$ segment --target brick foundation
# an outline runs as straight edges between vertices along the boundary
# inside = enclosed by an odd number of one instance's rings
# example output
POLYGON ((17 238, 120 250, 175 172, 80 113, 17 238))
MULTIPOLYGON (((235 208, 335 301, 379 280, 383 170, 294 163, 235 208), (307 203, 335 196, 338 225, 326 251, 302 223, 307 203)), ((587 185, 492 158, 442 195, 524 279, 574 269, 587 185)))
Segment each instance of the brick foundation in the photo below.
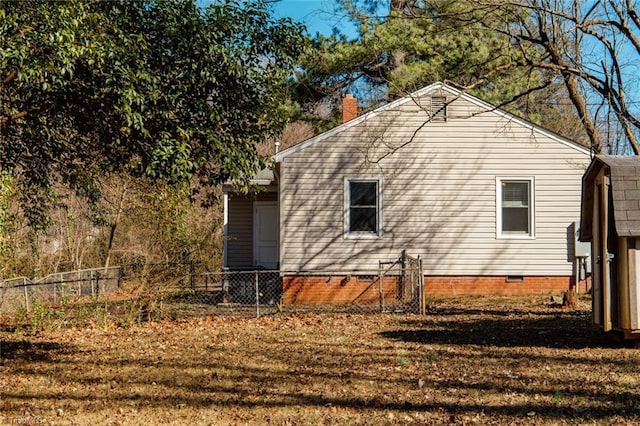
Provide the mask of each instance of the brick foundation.
MULTIPOLYGON (((380 287, 376 276, 285 276, 282 281, 283 289, 283 304, 366 304, 377 303, 380 299, 380 287)), ((384 279, 383 292, 385 300, 395 300, 398 289, 398 279, 394 277, 388 277, 384 279)))
MULTIPOLYGON (((560 293, 566 291, 574 285, 575 279, 569 276, 526 276, 522 277, 488 276, 424 276, 425 289, 426 295, 527 295, 553 293, 560 293)), ((588 281, 580 281, 577 292, 583 293, 587 291, 589 286, 588 281)))
MULTIPOLYGON (((489 276, 425 276, 424 280, 426 295, 525 295, 555 293, 564 292, 574 285, 574 278, 567 276, 527 276, 523 277, 489 276)), ((283 303, 287 305, 298 304, 366 304, 379 302, 380 296, 380 290, 378 281, 376 276, 284 276, 282 280, 283 290, 283 303)), ((386 277, 383 285, 385 301, 394 301, 400 290, 398 277, 386 277)), ((578 289, 579 294, 587 292, 590 286, 589 280, 579 282, 578 289)))

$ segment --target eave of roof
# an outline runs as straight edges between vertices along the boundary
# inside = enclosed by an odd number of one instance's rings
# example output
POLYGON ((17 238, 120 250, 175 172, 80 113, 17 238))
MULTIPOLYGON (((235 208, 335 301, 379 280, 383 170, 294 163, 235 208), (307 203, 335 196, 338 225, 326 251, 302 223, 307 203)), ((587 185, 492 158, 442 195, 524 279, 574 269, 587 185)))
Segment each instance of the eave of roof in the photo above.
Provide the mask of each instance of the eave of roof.
MULTIPOLYGON (((277 185, 276 175, 272 167, 267 167, 260 170, 250 179, 249 184, 259 186, 266 187, 270 186, 277 185)), ((233 181, 228 181, 223 184, 223 192, 234 192, 233 181)))

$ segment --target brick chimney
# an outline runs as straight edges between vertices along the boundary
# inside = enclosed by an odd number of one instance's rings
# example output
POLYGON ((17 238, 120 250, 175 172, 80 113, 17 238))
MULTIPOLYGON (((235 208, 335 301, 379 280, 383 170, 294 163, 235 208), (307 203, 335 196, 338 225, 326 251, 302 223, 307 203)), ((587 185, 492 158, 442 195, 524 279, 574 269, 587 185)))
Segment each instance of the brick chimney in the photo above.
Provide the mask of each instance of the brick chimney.
POLYGON ((358 115, 358 110, 357 101, 355 97, 351 94, 347 93, 343 99, 342 104, 342 122, 345 123, 357 117, 358 115))

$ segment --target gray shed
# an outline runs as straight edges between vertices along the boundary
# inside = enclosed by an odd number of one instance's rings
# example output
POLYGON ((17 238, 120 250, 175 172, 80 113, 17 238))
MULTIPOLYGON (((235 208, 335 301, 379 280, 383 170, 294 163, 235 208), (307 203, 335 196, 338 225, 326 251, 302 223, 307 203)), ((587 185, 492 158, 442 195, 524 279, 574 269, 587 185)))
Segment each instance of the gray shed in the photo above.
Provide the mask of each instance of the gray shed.
POLYGON ((580 240, 591 242, 593 281, 593 320, 606 331, 613 330, 623 331, 625 338, 640 339, 640 239, 640 157, 598 155, 592 161, 583 177, 580 240))

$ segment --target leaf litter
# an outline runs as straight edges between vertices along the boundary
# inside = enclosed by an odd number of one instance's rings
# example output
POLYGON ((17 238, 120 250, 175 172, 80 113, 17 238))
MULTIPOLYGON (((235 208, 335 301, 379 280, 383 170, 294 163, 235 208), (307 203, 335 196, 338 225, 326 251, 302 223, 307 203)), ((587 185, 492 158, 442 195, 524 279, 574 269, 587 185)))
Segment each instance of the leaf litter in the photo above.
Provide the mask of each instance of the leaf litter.
POLYGON ((215 317, 148 323, 125 328, 73 328, 33 334, 7 333, 0 334, 0 423, 43 424, 179 425, 274 424, 279 425, 490 424, 536 425, 557 424, 635 424, 640 421, 639 350, 628 349, 598 332, 591 324, 588 300, 582 300, 577 310, 564 310, 546 305, 542 297, 466 297, 436 299, 428 316, 324 314, 282 315, 254 319, 215 317))

